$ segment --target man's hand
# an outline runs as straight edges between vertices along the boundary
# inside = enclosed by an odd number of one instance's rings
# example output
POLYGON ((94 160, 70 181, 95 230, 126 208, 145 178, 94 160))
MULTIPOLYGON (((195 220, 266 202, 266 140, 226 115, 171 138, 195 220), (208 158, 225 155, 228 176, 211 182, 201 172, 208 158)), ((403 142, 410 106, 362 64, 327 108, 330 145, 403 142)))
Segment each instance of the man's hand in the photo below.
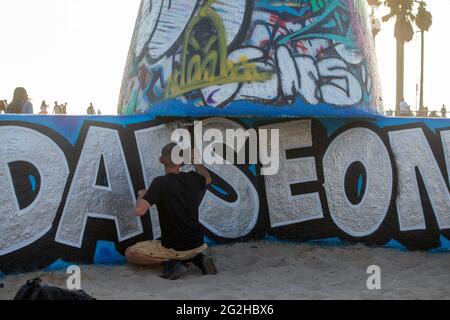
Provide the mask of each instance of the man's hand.
POLYGON ((194 166, 198 174, 202 175, 205 179, 206 181, 206 185, 207 185, 211 184, 212 180, 211 176, 208 171, 202 164, 202 159, 200 153, 197 149, 192 149, 191 154, 192 159, 192 163, 194 166))
POLYGON ((138 198, 141 199, 146 195, 147 191, 148 190, 142 189, 144 190, 140 190, 138 193, 138 198))
POLYGON ((147 193, 147 190, 143 189, 138 192, 138 197, 134 211, 133 211, 136 216, 143 216, 148 211, 151 206, 144 198, 147 193))

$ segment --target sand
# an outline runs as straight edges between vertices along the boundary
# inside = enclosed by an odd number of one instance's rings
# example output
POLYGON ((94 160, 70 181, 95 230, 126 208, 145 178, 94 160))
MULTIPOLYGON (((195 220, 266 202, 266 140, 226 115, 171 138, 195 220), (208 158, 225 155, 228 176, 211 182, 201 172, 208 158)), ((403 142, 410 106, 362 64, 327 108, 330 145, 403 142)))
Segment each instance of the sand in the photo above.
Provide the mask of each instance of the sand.
MULTIPOLYGON (((191 267, 188 273, 183 279, 176 281, 167 281, 159 278, 160 270, 129 265, 111 267, 107 266, 82 266, 82 289, 99 299, 135 299, 139 300, 152 299, 200 299, 205 300, 214 299, 260 299, 264 300, 297 299, 450 299, 450 253, 432 254, 424 252, 403 252, 391 249, 370 248, 360 244, 338 247, 331 247, 308 244, 260 242, 252 242, 211 248, 210 255, 214 257, 220 274, 216 276, 202 276, 195 267, 191 267), (371 265, 378 265, 381 269, 381 290, 367 290, 367 268, 371 265)), ((65 286, 67 275, 62 271, 48 273, 40 272, 3 277, 0 281, 4 286, 0 291, 0 299, 11 299, 19 287, 27 280, 38 276, 51 285, 65 286)))

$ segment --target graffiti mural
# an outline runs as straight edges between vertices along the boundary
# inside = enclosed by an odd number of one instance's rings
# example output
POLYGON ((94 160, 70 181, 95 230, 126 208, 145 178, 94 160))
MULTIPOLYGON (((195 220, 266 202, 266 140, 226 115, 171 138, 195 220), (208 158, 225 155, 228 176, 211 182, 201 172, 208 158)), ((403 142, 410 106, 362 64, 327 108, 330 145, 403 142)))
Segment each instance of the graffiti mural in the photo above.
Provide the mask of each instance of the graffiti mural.
MULTIPOLYGON (((402 247, 413 250, 447 248, 450 237, 450 204, 449 181, 450 159, 450 128, 448 121, 428 119, 380 119, 373 121, 358 119, 343 120, 326 118, 283 120, 211 118, 203 120, 204 129, 213 128, 223 132, 228 129, 278 129, 281 143, 280 170, 275 176, 261 175, 262 164, 224 165, 207 165, 213 179, 200 205, 200 218, 209 242, 218 243, 268 238, 306 241, 324 239, 338 243, 344 241, 357 241, 372 245, 402 247)), ((161 123, 148 116, 114 117, 65 117, 63 123, 56 117, 26 117, 8 115, 0 117, 0 253, 0 272, 10 272, 48 266, 60 261, 83 263, 113 262, 121 257, 128 246, 140 241, 160 238, 158 214, 155 208, 143 218, 137 218, 131 213, 138 190, 149 186, 155 177, 164 173, 157 161, 162 146, 169 142, 174 129, 188 124, 179 122, 161 123)))
POLYGON ((118 110, 120 114, 148 113, 161 116, 210 115, 214 113, 231 116, 256 115, 267 116, 342 115, 372 115, 382 112, 381 96, 368 20, 364 0, 217 0, 143 0, 138 18, 125 72, 118 110))

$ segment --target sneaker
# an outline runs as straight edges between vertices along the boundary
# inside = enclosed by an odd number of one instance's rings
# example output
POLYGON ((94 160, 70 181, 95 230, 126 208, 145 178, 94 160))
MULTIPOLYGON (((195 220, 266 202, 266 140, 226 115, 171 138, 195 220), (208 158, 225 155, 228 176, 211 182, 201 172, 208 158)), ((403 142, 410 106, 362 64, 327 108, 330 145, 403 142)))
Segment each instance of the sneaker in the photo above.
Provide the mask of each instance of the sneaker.
POLYGON ((218 272, 216 267, 212 258, 208 257, 203 254, 200 254, 195 257, 193 261, 194 265, 200 269, 204 275, 216 275, 218 272))
POLYGON ((188 268, 182 263, 178 261, 174 260, 170 260, 168 261, 163 263, 163 273, 161 277, 161 278, 169 280, 176 280, 183 276, 188 270, 188 268))

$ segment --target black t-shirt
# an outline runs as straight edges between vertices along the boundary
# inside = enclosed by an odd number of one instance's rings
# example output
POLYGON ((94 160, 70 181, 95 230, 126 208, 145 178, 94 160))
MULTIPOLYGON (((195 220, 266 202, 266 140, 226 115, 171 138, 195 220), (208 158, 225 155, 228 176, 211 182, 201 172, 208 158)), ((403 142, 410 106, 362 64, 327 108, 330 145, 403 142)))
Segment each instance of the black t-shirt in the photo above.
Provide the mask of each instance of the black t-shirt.
POLYGON ((181 173, 177 174, 170 174, 156 178, 152 183, 144 199, 152 205, 157 205, 162 235, 162 244, 164 247, 178 251, 185 251, 197 248, 204 244, 204 237, 199 220, 199 216, 198 209, 203 195, 206 188, 206 179, 201 175, 195 172, 181 173))

